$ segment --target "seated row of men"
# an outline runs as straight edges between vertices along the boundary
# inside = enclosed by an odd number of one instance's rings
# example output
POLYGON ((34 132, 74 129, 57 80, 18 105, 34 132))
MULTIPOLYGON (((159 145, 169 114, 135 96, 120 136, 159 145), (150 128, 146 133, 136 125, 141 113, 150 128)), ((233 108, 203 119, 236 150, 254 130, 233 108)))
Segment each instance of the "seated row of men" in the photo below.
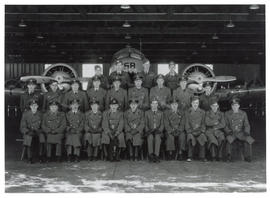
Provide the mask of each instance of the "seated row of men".
POLYGON ((241 153, 246 161, 251 161, 251 147, 254 140, 250 135, 250 127, 247 115, 244 111, 240 110, 240 102, 238 98, 233 99, 231 105, 232 109, 226 112, 225 114, 218 110, 219 106, 216 97, 212 97, 210 101, 210 110, 206 112, 199 108, 199 98, 193 95, 190 106, 186 111, 179 109, 179 101, 175 98, 169 99, 170 109, 163 111, 159 110, 160 103, 155 97, 151 99, 151 109, 145 112, 139 108, 139 102, 136 98, 129 101, 129 109, 124 112, 119 110, 120 105, 117 99, 113 98, 110 100, 109 109, 102 113, 99 109, 99 101, 93 100, 90 102, 91 110, 84 113, 79 110, 79 101, 75 99, 70 102, 70 110, 66 113, 59 111, 59 104, 56 100, 49 103, 49 110, 42 115, 38 110, 38 105, 35 100, 31 100, 29 104, 30 110, 24 112, 22 117, 20 129, 24 136, 24 144, 27 154, 29 162, 33 162, 32 154, 33 146, 33 140, 37 139, 39 143, 39 150, 40 160, 44 162, 44 156, 46 153, 46 161, 50 161, 52 154, 52 146, 56 147, 55 155, 61 160, 62 153, 62 145, 64 142, 69 162, 72 156, 73 154, 78 162, 82 147, 86 148, 89 159, 97 159, 99 152, 102 151, 105 159, 119 161, 121 152, 127 149, 130 157, 139 160, 139 153, 145 139, 147 147, 148 159, 152 162, 159 162, 160 151, 160 147, 163 141, 167 152, 167 158, 171 159, 174 152, 176 153, 178 159, 182 160, 186 151, 187 153, 187 161, 192 161, 194 154, 194 148, 199 147, 199 157, 202 161, 206 161, 205 153, 207 148, 210 152, 213 160, 220 160, 223 156, 223 150, 226 145, 226 159, 230 161, 232 154, 232 144, 235 143, 240 146, 241 153))

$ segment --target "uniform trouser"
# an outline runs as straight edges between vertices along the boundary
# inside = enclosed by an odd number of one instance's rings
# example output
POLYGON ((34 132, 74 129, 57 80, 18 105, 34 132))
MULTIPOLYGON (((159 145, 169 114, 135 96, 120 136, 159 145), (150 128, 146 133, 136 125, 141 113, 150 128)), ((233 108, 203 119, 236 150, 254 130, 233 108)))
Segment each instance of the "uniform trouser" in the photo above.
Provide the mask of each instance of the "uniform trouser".
POLYGON ((238 146, 238 147, 240 150, 241 154, 243 154, 245 158, 248 157, 252 157, 252 144, 249 144, 248 142, 237 139, 236 139, 231 143, 230 144, 227 140, 226 147, 226 154, 228 155, 232 155, 232 150, 234 145, 238 146))
POLYGON ((29 145, 24 145, 25 148, 27 153, 27 156, 30 160, 33 156, 33 151, 37 150, 34 148, 39 145, 39 142, 37 137, 33 136, 30 145, 28 144, 29 145))
POLYGON ((181 154, 186 150, 186 134, 182 132, 177 136, 168 135, 166 141, 166 150, 169 151, 173 151, 175 150, 175 146, 177 143, 177 150, 178 154, 182 155, 181 154))
POLYGON ((224 141, 223 141, 217 146, 214 144, 212 144, 210 145, 210 149, 211 155, 213 158, 217 156, 218 153, 218 158, 222 158, 223 151, 224 145, 224 141))
POLYGON ((159 134, 150 134, 150 136, 149 134, 147 138, 148 148, 148 154, 150 155, 154 153, 157 156, 159 156, 161 141, 161 135, 159 134))
POLYGON ((199 158, 205 158, 205 145, 196 144, 195 146, 192 145, 192 141, 190 140, 188 143, 188 158, 192 158, 193 157, 194 149, 196 146, 197 145, 199 145, 199 158))
POLYGON ((88 144, 87 149, 87 153, 88 157, 95 156, 93 157, 97 157, 99 148, 99 146, 93 147, 92 145, 88 144))
POLYGON ((56 156, 61 156, 62 154, 62 144, 55 144, 47 143, 47 157, 51 157, 51 152, 53 144, 54 145, 56 145, 56 156))
POLYGON ((45 143, 39 143, 39 156, 41 156, 45 155, 46 150, 46 146, 45 143))
POLYGON ((112 161, 113 157, 115 157, 119 158, 121 150, 121 148, 119 146, 119 139, 118 137, 114 137, 110 140, 109 149, 109 157, 112 161))
POLYGON ((218 157, 221 158, 222 156, 224 144, 225 138, 221 131, 220 132, 217 136, 215 136, 214 131, 210 131, 210 130, 206 132, 206 135, 208 139, 208 147, 210 151, 212 157, 216 157, 217 153, 218 155, 218 157))
POLYGON ((73 147, 72 145, 68 145, 66 146, 67 154, 67 155, 71 155, 72 153, 72 148, 74 148, 74 155, 79 156, 80 156, 80 147, 73 147))
POLYGON ((166 141, 166 151, 174 151, 175 149, 175 136, 171 134, 167 134, 166 141))
POLYGON ((127 147, 129 152, 129 156, 132 157, 133 155, 133 150, 134 152, 135 157, 138 157, 138 151, 140 147, 141 146, 134 146, 131 141, 132 140, 128 140, 127 143, 127 147))

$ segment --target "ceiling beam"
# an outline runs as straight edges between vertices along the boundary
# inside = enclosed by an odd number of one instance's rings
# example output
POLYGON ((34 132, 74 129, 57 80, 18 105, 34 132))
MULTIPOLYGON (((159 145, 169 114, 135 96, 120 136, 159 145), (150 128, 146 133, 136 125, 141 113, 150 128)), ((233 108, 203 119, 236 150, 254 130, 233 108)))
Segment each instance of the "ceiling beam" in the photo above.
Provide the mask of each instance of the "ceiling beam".
POLYGON ((126 21, 124 20, 133 21, 183 21, 196 21, 194 22, 203 21, 207 22, 212 21, 229 21, 230 19, 236 22, 261 22, 265 21, 265 17, 264 13, 257 13, 251 16, 250 13, 188 13, 170 13, 164 12, 152 13, 148 12, 144 13, 108 13, 86 13, 82 16, 80 12, 74 13, 44 13, 40 12, 34 13, 22 13, 14 12, 10 13, 6 12, 5 17, 6 22, 19 21, 23 18, 25 22, 33 21, 42 22, 53 22, 57 21, 59 22, 82 21, 126 21))
POLYGON ((29 27, 24 29, 16 27, 6 27, 5 30, 6 33, 29 33, 33 34, 46 33, 58 35, 59 33, 64 34, 78 34, 76 35, 82 34, 97 35, 95 34, 102 35, 117 35, 121 34, 125 35, 126 34, 151 35, 158 35, 162 34, 175 35, 188 35, 186 34, 199 35, 206 34, 221 33, 225 35, 246 34, 244 35, 256 34, 256 35, 265 33, 265 29, 264 25, 257 27, 256 26, 252 27, 242 28, 244 27, 238 27, 234 29, 230 29, 226 28, 222 25, 214 27, 210 27, 206 25, 207 28, 191 27, 182 27, 172 28, 172 27, 164 29, 160 28, 142 27, 133 27, 129 28, 115 27, 86 27, 82 26, 62 27, 56 28, 55 26, 47 24, 46 26, 34 27, 29 27))

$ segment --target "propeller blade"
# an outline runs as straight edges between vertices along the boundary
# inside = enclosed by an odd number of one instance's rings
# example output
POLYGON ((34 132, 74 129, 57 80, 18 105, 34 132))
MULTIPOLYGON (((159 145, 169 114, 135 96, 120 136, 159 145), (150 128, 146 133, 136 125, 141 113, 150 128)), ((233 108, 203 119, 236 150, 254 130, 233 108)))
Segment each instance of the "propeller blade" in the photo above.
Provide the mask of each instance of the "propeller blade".
POLYGON ((228 82, 236 80, 236 77, 234 76, 214 76, 216 77, 204 78, 203 81, 206 82, 228 82))
POLYGON ((38 84, 47 83, 54 79, 53 77, 43 76, 24 76, 19 79, 24 82, 25 82, 30 79, 34 79, 36 80, 38 84))

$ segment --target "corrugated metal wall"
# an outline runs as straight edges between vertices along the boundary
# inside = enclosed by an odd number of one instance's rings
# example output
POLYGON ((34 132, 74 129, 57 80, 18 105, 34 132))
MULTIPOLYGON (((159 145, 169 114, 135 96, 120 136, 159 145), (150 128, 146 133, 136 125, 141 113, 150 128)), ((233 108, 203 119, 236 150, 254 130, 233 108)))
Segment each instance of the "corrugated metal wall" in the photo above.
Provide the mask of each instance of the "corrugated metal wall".
POLYGON ((32 64, 26 63, 6 63, 5 66, 5 79, 7 80, 17 78, 23 75, 39 75, 43 73, 44 69, 44 64, 40 63, 30 63, 32 64))
MULTIPOLYGON (((5 66, 5 80, 8 80, 18 78, 25 75, 42 75, 42 74, 44 71, 45 63, 6 63, 5 66)), ((81 66, 83 64, 79 63, 74 63, 70 64, 68 62, 67 64, 73 67, 77 72, 80 77, 82 73, 80 72, 82 71, 81 66)))

